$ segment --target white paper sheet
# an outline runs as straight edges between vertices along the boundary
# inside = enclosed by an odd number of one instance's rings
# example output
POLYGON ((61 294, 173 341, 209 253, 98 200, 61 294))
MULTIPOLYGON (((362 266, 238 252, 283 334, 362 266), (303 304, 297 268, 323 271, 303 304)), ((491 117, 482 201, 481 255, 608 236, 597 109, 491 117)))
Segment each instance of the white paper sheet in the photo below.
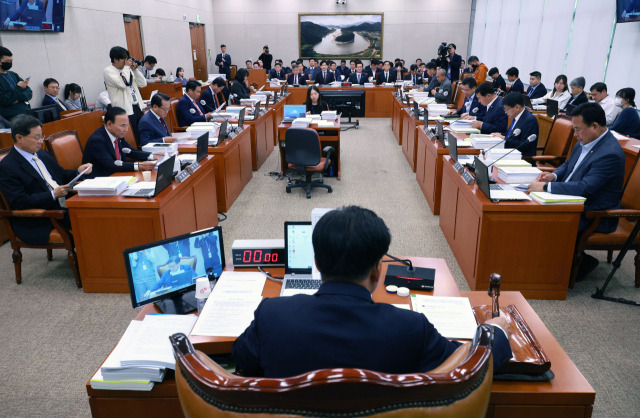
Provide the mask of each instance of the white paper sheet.
POLYGON ((464 339, 473 339, 475 335, 477 326, 475 318, 468 298, 460 297, 441 297, 412 294, 411 299, 412 306, 414 311, 424 314, 427 318, 434 326, 440 334, 447 338, 464 339))

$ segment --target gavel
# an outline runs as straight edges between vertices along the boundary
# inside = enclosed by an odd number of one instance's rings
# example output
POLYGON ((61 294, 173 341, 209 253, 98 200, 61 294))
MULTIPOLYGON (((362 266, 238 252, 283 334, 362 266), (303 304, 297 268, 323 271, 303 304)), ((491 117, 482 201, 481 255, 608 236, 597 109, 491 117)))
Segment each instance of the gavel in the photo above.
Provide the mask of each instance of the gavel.
POLYGON ((502 279, 500 274, 496 273, 492 273, 490 276, 490 284, 488 294, 492 299, 492 318, 500 317, 499 306, 499 300, 501 281, 502 279))

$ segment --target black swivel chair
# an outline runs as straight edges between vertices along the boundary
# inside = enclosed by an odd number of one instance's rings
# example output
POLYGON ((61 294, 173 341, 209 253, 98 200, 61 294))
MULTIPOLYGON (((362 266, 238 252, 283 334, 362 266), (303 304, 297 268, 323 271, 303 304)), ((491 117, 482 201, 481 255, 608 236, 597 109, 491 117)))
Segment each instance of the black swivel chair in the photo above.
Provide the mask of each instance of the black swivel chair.
POLYGON ((291 188, 301 187, 305 187, 307 199, 311 197, 311 187, 322 187, 327 189, 329 193, 333 192, 331 186, 323 184, 323 179, 312 181, 313 174, 317 173, 321 173, 328 168, 331 162, 331 154, 336 150, 330 146, 325 147, 322 151, 326 154, 326 158, 322 157, 318 133, 314 129, 304 128, 289 128, 286 132, 286 140, 280 144, 285 150, 286 159, 289 168, 294 169, 298 173, 306 176, 305 180, 297 180, 293 183, 286 186, 286 192, 291 193, 291 188))

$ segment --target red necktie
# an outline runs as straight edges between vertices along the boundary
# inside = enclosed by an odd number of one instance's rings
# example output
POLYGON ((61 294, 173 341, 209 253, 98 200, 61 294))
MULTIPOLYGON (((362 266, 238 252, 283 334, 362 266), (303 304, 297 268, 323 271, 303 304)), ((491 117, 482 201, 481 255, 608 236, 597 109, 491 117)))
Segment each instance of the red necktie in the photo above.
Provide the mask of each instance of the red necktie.
POLYGON ((116 139, 114 143, 115 149, 114 147, 115 151, 116 160, 121 160, 119 148, 118 144, 118 140, 116 139))
POLYGON ((194 105, 198 111, 200 115, 204 115, 200 109, 200 108, 194 100, 192 100, 194 105))
POLYGON ((165 118, 160 118, 161 123, 165 130, 168 136, 169 132, 169 131, 164 119, 165 118))

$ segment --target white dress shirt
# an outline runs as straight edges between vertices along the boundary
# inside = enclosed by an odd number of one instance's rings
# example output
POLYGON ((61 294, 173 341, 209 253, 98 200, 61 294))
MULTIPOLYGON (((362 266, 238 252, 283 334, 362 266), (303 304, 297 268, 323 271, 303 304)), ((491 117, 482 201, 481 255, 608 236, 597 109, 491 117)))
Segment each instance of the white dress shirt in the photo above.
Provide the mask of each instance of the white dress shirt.
POLYGON ((614 122, 621 110, 621 109, 616 106, 614 98, 610 95, 607 95, 604 99, 597 103, 603 108, 606 116, 606 125, 611 126, 614 122))
MULTIPOLYGON (((14 149, 30 163, 34 169, 42 178, 46 182, 45 177, 45 173, 42 173, 34 159, 34 154, 25 151, 14 145, 14 149)), ((43 162, 42 164, 43 169, 46 173, 46 175, 52 178, 51 174, 48 171, 43 162)), ((48 187, 51 189, 51 193, 53 200, 57 200, 51 188, 47 182, 48 187)))
POLYGON ((570 92, 568 90, 563 92, 557 92, 554 94, 552 94, 553 91, 548 92, 546 95, 541 98, 531 100, 532 105, 538 105, 545 104, 546 99, 550 99, 558 101, 558 109, 563 110, 566 106, 568 102, 571 98, 570 92))

